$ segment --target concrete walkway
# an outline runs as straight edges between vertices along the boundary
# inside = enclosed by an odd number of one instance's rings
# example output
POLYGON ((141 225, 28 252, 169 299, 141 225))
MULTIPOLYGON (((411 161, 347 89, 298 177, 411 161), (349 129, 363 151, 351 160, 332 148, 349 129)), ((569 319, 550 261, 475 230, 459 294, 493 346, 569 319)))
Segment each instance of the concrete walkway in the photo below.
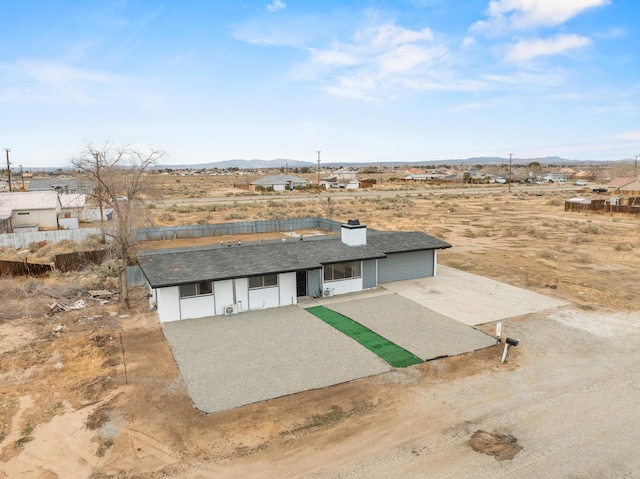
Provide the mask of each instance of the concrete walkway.
POLYGON ((443 315, 468 325, 476 325, 545 310, 566 306, 566 302, 540 294, 483 277, 444 266, 438 265, 437 277, 433 277, 385 283, 383 287, 443 315))

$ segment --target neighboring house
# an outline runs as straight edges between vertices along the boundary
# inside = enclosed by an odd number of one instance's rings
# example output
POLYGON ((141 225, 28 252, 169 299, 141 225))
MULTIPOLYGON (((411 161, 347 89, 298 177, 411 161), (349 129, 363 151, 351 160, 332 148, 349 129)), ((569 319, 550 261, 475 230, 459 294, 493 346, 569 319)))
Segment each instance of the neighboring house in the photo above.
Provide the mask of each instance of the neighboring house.
POLYGON ((250 183, 255 189, 264 188, 271 188, 275 191, 283 191, 292 189, 296 187, 308 187, 311 181, 291 175, 272 175, 261 178, 250 183))
POLYGON ((446 175, 439 173, 417 173, 413 174, 409 174, 404 177, 403 180, 408 181, 424 181, 435 180, 443 178, 446 175))
POLYGON ((37 231, 40 229, 58 229, 58 216, 62 210, 62 206, 57 192, 14 192, 12 193, 0 193, 0 221, 5 232, 32 231, 37 231))
POLYGON ((299 297, 314 296, 324 297, 377 288, 381 283, 436 275, 438 250, 452 247, 447 243, 422 232, 385 232, 370 230, 356 220, 341 225, 341 234, 245 243, 222 244, 203 247, 145 251, 139 252, 137 260, 151 291, 150 300, 157 308, 160 321, 165 322, 209 316, 234 314, 238 312, 296 304, 299 297))
POLYGON ((58 217, 58 222, 59 226, 65 229, 79 229, 79 222, 86 220, 85 210, 86 202, 86 194, 60 194, 61 212, 58 217))
POLYGON ((566 182, 566 175, 559 173, 550 173, 546 175, 541 178, 546 182, 555 183, 563 182, 566 182))
POLYGON ((623 177, 619 178, 615 178, 607 184, 609 191, 620 195, 633 197, 640 196, 640 181, 638 178, 630 177, 623 177))
POLYGON ((357 179, 341 179, 335 176, 325 178, 320 181, 320 186, 326 189, 340 188, 345 189, 357 189, 359 186, 357 179))
POLYGON ((45 191, 54 191, 59 193, 80 194, 93 194, 93 184, 88 180, 72 178, 51 178, 49 179, 37 179, 29 181, 27 188, 30 192, 45 191))
POLYGON ((359 186, 362 188, 370 188, 377 184, 377 180, 374 178, 366 177, 368 178, 361 178, 359 181, 359 186))

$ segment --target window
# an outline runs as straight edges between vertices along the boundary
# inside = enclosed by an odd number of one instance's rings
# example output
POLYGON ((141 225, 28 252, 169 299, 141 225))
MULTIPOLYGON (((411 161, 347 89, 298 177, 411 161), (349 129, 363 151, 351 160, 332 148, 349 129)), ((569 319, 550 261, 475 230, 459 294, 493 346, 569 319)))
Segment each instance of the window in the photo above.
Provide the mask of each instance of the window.
POLYGON ((255 276, 249 277, 249 289, 254 289, 266 287, 272 287, 278 285, 278 274, 269 274, 267 275, 255 276))
POLYGON ((352 261, 350 262, 345 262, 332 264, 324 266, 324 281, 332 281, 344 279, 358 278, 361 277, 361 261, 352 261))
POLYGON ((202 282, 183 285, 180 286, 180 298, 191 297, 201 295, 206 295, 213 294, 212 281, 202 281, 202 282))

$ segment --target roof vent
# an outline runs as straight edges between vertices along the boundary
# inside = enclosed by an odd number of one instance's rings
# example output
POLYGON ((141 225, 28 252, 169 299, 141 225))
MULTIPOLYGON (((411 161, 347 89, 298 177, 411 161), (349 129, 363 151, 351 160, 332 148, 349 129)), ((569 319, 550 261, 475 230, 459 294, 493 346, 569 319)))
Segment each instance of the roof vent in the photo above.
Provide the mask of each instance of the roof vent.
POLYGON ((353 225, 351 226, 360 225, 360 223, 358 219, 349 219, 347 222, 348 225, 353 225))

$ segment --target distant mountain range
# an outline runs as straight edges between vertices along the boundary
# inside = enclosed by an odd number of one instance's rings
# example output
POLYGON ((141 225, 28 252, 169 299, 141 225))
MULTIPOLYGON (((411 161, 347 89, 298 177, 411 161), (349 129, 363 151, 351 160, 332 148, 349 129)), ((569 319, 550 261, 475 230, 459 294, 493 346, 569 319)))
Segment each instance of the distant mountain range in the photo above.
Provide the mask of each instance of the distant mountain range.
MULTIPOLYGON (((237 159, 223 161, 193 164, 158 165, 158 168, 185 169, 225 169, 229 168, 250 169, 264 169, 316 167, 317 163, 313 162, 288 159, 263 160, 255 159, 249 160, 237 159)), ((383 161, 379 162, 322 162, 321 167, 342 167, 386 166, 425 166, 448 165, 458 165, 463 164, 468 165, 505 164, 509 163, 509 158, 493 157, 474 157, 463 159, 449 159, 426 161, 404 162, 383 161)), ((588 164, 588 161, 564 159, 556 156, 540 158, 513 158, 511 162, 515 165, 528 164, 532 162, 538 162, 542 164, 569 165, 588 164)))

